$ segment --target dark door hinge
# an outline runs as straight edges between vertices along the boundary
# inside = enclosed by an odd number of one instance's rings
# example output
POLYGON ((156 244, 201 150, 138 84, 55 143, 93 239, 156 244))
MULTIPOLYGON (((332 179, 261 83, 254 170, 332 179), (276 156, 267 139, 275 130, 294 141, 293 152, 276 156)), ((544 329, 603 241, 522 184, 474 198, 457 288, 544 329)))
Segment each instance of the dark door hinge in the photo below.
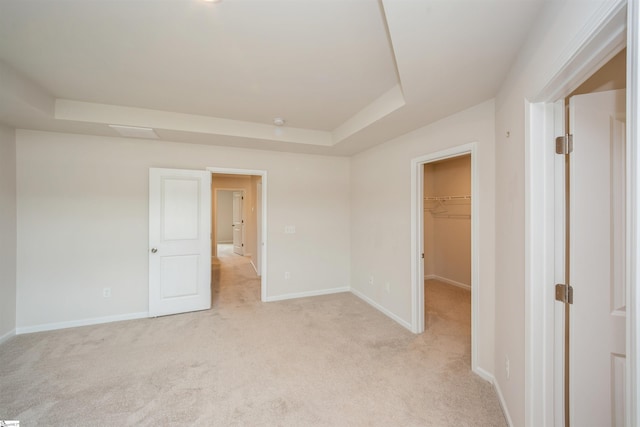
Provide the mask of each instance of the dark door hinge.
POLYGON ((555 141, 556 143, 556 154, 565 155, 570 154, 573 150, 573 135, 569 134, 563 136, 557 137, 555 141))
POLYGON ((573 304, 573 288, 571 285, 559 284, 555 284, 555 297, 556 301, 559 301, 564 303, 573 304))

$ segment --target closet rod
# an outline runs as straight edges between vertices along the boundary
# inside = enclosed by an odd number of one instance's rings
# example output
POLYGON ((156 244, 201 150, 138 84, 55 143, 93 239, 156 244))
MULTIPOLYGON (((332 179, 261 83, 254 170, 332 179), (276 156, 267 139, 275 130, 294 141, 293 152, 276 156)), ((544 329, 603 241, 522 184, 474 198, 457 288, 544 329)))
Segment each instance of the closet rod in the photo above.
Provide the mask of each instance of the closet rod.
POLYGON ((436 201, 457 200, 469 200, 471 199, 471 195, 461 195, 457 196, 435 196, 425 197, 424 200, 429 201, 436 201))

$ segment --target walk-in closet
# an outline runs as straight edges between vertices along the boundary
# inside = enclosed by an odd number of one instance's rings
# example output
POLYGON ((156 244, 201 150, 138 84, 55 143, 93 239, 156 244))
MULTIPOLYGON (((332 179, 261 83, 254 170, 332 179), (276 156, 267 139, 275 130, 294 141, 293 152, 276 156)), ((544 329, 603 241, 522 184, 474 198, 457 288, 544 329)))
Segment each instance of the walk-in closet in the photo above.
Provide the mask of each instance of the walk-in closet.
POLYGON ((471 155, 457 157, 424 164, 424 261, 425 283, 425 323, 426 331, 437 326, 441 320, 448 320, 447 325, 454 325, 453 333, 468 336, 470 341, 471 307, 471 187, 471 155))

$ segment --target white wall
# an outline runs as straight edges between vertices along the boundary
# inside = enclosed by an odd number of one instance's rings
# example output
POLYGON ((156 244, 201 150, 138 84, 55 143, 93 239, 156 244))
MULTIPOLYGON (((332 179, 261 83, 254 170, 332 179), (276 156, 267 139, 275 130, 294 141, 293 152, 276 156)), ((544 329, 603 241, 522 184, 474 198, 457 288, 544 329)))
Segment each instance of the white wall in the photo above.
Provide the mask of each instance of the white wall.
POLYGON ((215 193, 215 204, 216 208, 215 217, 215 241, 219 243, 229 243, 233 241, 233 191, 229 190, 220 190, 215 193))
POLYGON ((146 312, 148 308, 148 167, 203 169, 207 166, 267 170, 268 208, 268 289, 270 298, 301 292, 320 292, 348 286, 350 270, 349 159, 248 150, 198 145, 17 130, 18 278, 17 326, 25 330, 38 325, 146 312), (102 287, 112 287, 112 298, 101 298, 102 287), (296 225, 297 234, 284 234, 284 225, 296 225), (291 280, 284 281, 284 271, 291 271, 291 280))
POLYGON ((411 159, 452 147, 474 142, 478 143, 479 192, 478 196, 480 216, 479 274, 482 290, 480 301, 482 308, 478 334, 480 341, 478 358, 479 366, 488 372, 493 372, 494 294, 494 190, 494 101, 488 101, 352 157, 351 189, 352 205, 352 228, 351 232, 352 258, 351 287, 407 323, 411 323, 411 266, 410 262, 411 238, 410 234, 411 226, 411 159), (369 285, 369 276, 375 277, 373 286, 369 285), (390 283, 390 293, 385 292, 386 282, 390 283))
POLYGON ((14 333, 16 326, 16 235, 17 231, 16 218, 16 153, 15 130, 0 125, 0 342, 9 337, 14 333))
POLYGON ((525 426, 525 286, 525 131, 525 101, 534 99, 578 46, 576 42, 593 24, 590 19, 598 9, 614 3, 610 1, 565 1, 561 2, 547 2, 496 99, 496 264, 496 324, 495 361, 497 383, 506 404, 506 408, 514 426, 525 426), (506 378, 505 357, 510 359, 510 379, 506 378))

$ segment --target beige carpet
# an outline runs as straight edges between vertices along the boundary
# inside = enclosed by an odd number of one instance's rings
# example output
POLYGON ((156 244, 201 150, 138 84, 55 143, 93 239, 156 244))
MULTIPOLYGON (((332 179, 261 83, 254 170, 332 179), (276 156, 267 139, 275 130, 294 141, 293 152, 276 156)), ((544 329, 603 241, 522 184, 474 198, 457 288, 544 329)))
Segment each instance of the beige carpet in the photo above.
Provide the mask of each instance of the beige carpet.
POLYGON ((18 336, 0 347, 0 419, 20 419, 23 426, 161 426, 165 425, 208 426, 500 426, 506 425, 493 388, 469 371, 468 292, 431 282, 427 290, 430 300, 442 307, 428 305, 428 332, 415 336, 350 293, 262 304, 259 297, 259 283, 245 258, 227 254, 214 264, 214 308, 209 311, 18 336), (446 296, 453 289, 454 297, 446 296))

